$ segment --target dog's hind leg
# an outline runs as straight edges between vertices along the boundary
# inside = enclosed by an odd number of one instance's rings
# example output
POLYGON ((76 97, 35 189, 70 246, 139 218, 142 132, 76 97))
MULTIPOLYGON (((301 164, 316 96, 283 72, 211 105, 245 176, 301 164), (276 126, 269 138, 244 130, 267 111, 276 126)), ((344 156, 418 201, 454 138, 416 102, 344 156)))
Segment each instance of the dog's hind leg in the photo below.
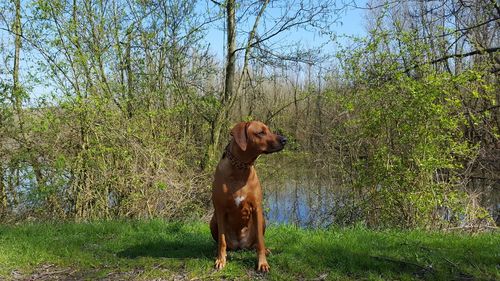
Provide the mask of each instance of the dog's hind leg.
POLYGON ((215 242, 218 242, 218 228, 215 214, 215 212, 210 221, 210 227, 212 238, 213 238, 215 242))

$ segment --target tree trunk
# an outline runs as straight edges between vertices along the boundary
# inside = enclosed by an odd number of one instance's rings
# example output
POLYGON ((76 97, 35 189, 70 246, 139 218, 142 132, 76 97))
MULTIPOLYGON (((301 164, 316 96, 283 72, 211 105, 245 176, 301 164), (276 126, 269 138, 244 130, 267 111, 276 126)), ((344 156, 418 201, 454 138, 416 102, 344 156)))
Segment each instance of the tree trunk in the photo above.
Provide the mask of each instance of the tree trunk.
POLYGON ((24 119, 22 109, 22 90, 20 86, 19 77, 20 54, 21 48, 22 29, 21 25, 20 0, 15 0, 15 15, 14 24, 15 42, 14 40, 15 48, 14 56, 13 75, 12 100, 14 110, 18 116, 19 127, 21 136, 24 143, 26 146, 26 137, 24 133, 24 119))
POLYGON ((7 203, 7 199, 6 188, 4 182, 4 171, 3 166, 0 166, 0 218, 4 217, 6 215, 7 211, 7 207, 8 207, 7 203))
POLYGON ((236 53, 236 32, 235 9, 235 0, 228 0, 226 5, 227 27, 227 60, 226 71, 225 84, 224 95, 222 105, 226 105, 230 101, 233 96, 234 86, 235 71, 236 53))
MULTIPOLYGON (((13 78, 12 99, 14 110, 18 116, 19 127, 23 142, 26 144, 23 126, 22 105, 22 101, 21 92, 19 84, 19 66, 20 62, 21 40, 21 27, 20 0, 16 0, 14 3, 15 7, 14 31, 15 35, 15 40, 14 42, 15 46, 13 72, 13 78)), ((5 199, 5 208, 7 203, 5 195, 6 195, 5 188, 3 184, 3 172, 0 178, 0 188, 2 203, 2 207, 4 204, 5 199)))
POLYGON ((214 119, 211 126, 211 137, 204 163, 202 169, 210 168, 215 163, 216 157, 220 143, 220 136, 225 127, 224 125, 228 119, 234 99, 234 84, 235 74, 236 52, 236 37, 235 0, 228 0, 226 4, 227 36, 227 59, 224 89, 224 94, 221 100, 221 109, 217 114, 214 119))
POLYGON ((126 51, 125 58, 125 64, 127 80, 127 114, 129 119, 131 119, 133 115, 133 74, 131 64, 131 48, 132 34, 132 30, 131 28, 127 35, 126 51))
POLYGON ((21 108, 21 100, 19 90, 19 67, 20 61, 21 39, 21 25, 20 4, 20 0, 15 0, 15 18, 14 22, 15 42, 14 66, 13 73, 13 96, 15 100, 16 111, 21 108))

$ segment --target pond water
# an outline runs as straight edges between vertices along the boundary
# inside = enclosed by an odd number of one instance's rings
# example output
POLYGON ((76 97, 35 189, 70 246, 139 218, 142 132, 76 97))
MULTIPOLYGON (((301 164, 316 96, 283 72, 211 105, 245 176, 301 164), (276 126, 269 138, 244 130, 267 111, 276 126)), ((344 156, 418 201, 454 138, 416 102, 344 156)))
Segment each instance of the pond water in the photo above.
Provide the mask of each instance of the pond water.
MULTIPOLYGON (((362 217, 359 209, 352 208, 351 191, 347 188, 342 188, 331 179, 315 176, 317 177, 290 177, 280 180, 267 180, 262 183, 264 195, 264 210, 266 218, 268 224, 291 224, 303 227, 326 227, 332 224, 349 224, 362 217)), ((497 224, 500 224, 500 193, 495 188, 491 188, 484 191, 482 202, 497 224)), ((449 219, 445 214, 443 219, 449 219)))
POLYGON ((273 185, 268 189, 264 191, 265 195, 265 208, 266 218, 269 223, 289 223, 301 226, 319 226, 331 223, 331 217, 330 210, 333 206, 333 193, 327 191, 325 187, 320 185, 306 186, 306 183, 295 181, 288 181, 281 186, 273 185))
POLYGON ((298 179, 296 180, 286 180, 280 183, 268 183, 263 185, 264 199, 264 209, 267 222, 271 224, 280 224, 284 223, 297 225, 303 227, 325 227, 333 223, 335 217, 341 207, 345 204, 344 196, 345 192, 337 188, 329 182, 316 179, 298 179))

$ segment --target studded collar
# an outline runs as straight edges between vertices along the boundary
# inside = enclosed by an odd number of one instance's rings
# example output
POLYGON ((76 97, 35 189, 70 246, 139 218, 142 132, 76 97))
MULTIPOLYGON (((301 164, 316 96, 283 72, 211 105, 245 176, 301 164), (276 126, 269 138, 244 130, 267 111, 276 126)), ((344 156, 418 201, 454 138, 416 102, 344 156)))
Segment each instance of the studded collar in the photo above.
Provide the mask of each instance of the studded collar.
POLYGON ((233 154, 231 153, 230 148, 231 143, 229 143, 226 147, 223 154, 222 158, 223 158, 227 157, 230 161, 232 165, 236 168, 241 170, 250 168, 254 163, 254 161, 252 161, 248 163, 244 162, 239 159, 233 154))

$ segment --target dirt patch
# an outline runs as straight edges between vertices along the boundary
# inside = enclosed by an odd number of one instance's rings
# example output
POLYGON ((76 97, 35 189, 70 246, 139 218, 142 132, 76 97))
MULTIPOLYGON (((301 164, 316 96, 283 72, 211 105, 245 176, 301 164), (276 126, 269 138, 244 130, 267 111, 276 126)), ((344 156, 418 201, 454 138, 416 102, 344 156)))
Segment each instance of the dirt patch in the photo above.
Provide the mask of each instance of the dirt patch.
MULTIPOLYGON (((138 280, 136 279, 146 280, 140 276, 144 273, 143 269, 139 268, 127 271, 120 271, 118 270, 114 271, 110 268, 102 269, 83 270, 72 268, 65 268, 57 266, 53 264, 45 264, 36 268, 34 271, 29 274, 24 274, 17 270, 13 270, 8 278, 4 279, 0 278, 0 280, 25 281, 49 281, 62 280, 66 281, 87 280, 114 281, 125 280, 138 280), (110 271, 107 274, 106 271, 110 271)), ((175 276, 171 276, 167 279, 162 278, 148 279, 154 281, 179 280, 180 281, 188 280, 187 275, 180 274, 175 276)))

